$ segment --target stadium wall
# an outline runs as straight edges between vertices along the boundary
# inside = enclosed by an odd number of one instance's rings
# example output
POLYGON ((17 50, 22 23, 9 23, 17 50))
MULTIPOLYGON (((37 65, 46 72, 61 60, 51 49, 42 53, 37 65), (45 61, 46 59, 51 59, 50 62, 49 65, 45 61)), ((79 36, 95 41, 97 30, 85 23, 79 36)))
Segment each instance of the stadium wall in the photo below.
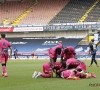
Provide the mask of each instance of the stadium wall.
POLYGON ((16 47, 18 50, 18 57, 21 58, 31 58, 32 56, 32 51, 34 51, 35 56, 38 58, 48 58, 48 49, 58 44, 59 41, 62 41, 63 45, 63 47, 70 46, 76 47, 79 42, 80 42, 82 38, 70 38, 70 39, 62 37, 49 37, 45 38, 47 37, 41 38, 43 37, 39 38, 41 37, 26 37, 28 38, 22 37, 24 38, 7 38, 8 42, 9 40, 12 46, 12 48, 16 47))
POLYGON ((80 36, 79 37, 83 36, 83 37, 87 35, 89 32, 88 30, 69 30, 65 31, 39 31, 35 32, 37 31, 33 32, 22 32, 18 33, 20 32, 14 32, 12 33, 8 32, 10 33, 5 33, 9 39, 10 36, 11 38, 18 37, 52 37, 63 36, 67 37, 65 36, 70 36, 71 37, 72 35, 72 39, 74 37, 80 36))

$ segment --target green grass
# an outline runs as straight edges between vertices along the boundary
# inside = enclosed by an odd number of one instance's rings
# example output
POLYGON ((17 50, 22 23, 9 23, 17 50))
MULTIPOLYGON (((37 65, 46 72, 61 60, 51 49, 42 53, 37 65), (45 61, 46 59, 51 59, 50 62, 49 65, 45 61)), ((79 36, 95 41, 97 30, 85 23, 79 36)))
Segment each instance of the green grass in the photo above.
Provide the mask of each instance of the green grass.
MULTIPOLYGON (((42 77, 35 79, 32 78, 32 75, 34 71, 41 71, 42 73, 42 67, 43 63, 48 62, 48 60, 9 60, 7 64, 7 71, 9 76, 6 78, 5 78, 1 76, 0 77, 0 90, 100 90, 100 71, 100 67, 96 67, 94 63, 92 67, 88 67, 87 66, 87 71, 92 72, 94 72, 97 76, 97 78, 93 79, 95 78, 88 79, 84 79, 73 81, 75 80, 67 80, 59 78, 42 78, 42 77), (89 86, 89 84, 94 84, 97 83, 99 84, 99 86, 95 87, 89 86)), ((88 60, 86 61, 85 61, 87 65, 88 66, 89 66, 90 61, 88 60)), ((100 63, 99 59, 98 62, 99 63, 100 63)), ((1 74, 1 69, 0 72, 1 74)))

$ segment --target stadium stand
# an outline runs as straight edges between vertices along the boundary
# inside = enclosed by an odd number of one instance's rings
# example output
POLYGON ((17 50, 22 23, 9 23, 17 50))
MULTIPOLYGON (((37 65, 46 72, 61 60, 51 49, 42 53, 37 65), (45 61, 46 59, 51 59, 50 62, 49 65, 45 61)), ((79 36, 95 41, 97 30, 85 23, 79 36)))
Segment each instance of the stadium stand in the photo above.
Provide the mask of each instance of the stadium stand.
POLYGON ((98 20, 100 17, 100 0, 99 2, 96 6, 89 14, 86 20, 84 21, 87 22, 98 22, 98 20))
POLYGON ((54 18, 49 22, 52 23, 65 23, 72 22, 70 23, 74 22, 78 22, 78 21, 84 14, 94 3, 96 0, 70 0, 70 2, 61 10, 62 11, 58 13, 55 17, 56 18, 54 18))
POLYGON ((23 0, 25 1, 21 3, 17 1, 11 1, 5 2, 0 5, 0 12, 1 14, 0 19, 0 23, 4 23, 2 22, 7 20, 8 22, 9 20, 9 24, 10 23, 13 21, 20 15, 28 8, 29 8, 33 1, 31 0, 23 0))
MULTIPOLYGON (((38 5, 37 5, 34 7, 33 8, 29 14, 30 15, 28 15, 22 20, 20 24, 46 24, 60 11, 66 4, 66 2, 67 4, 69 0, 39 0, 38 1, 38 5)), ((25 10, 26 10, 31 6, 33 1, 35 1, 37 1, 37 0, 35 0, 31 1, 33 0, 24 0, 24 1, 20 3, 17 1, 12 1, 6 2, 1 4, 0 9, 0 13, 2 13, 2 15, 0 19, 0 23, 4 21, 5 21, 5 22, 9 20, 9 22, 11 22, 18 18, 21 14, 25 12, 25 10)))
POLYGON ((11 24, 14 26, 18 25, 23 18, 30 13, 32 8, 36 5, 37 5, 37 2, 35 2, 27 9, 20 15, 14 20, 11 24))
MULTIPOLYGON (((2 15, 0 17, 0 23, 6 23, 8 24, 12 22, 12 23, 17 20, 18 24, 40 24, 44 25, 42 24, 55 23, 61 23, 78 22, 78 21, 86 12, 87 11, 89 10, 92 5, 94 5, 95 2, 99 0, 22 0, 22 2, 18 2, 18 0, 12 1, 13 0, 0 4, 0 13, 2 13, 2 15), (28 8, 29 8, 31 7, 30 12, 28 14, 24 14, 25 10, 26 12, 28 8), (33 1, 38 2, 35 6, 32 6, 33 5, 33 1), (19 20, 20 19, 22 20, 19 20)), ((86 22, 99 21, 99 19, 100 1, 93 9, 89 14, 89 15, 86 20, 86 22)))
POLYGON ((67 4, 69 0, 39 0, 38 4, 34 7, 33 8, 31 12, 22 20, 20 24, 47 24, 54 16, 58 14, 58 12, 60 12, 63 7, 67 4), (30 22, 27 22, 28 21, 30 22))
MULTIPOLYGON (((92 10, 93 11, 95 7, 96 7, 99 2, 99 0, 96 0, 95 2, 86 12, 79 20, 78 22, 85 22, 85 21, 89 16, 89 12, 90 14, 92 10)), ((93 21, 93 20, 92 19, 92 21, 93 21)))

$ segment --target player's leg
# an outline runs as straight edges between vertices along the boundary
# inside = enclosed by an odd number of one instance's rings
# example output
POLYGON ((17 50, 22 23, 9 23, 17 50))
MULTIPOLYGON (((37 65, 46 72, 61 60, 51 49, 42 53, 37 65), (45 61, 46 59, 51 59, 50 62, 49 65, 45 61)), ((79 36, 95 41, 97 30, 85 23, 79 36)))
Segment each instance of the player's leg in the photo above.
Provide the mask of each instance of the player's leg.
POLYGON ((36 72, 36 70, 32 76, 32 78, 36 78, 40 77, 47 78, 51 78, 51 77, 48 73, 46 74, 47 73, 36 72))
POLYGON ((8 56, 2 56, 2 64, 1 62, 2 66, 2 76, 7 77, 8 76, 6 68, 6 64, 8 59, 8 56))
POLYGON ((38 78, 40 76, 44 78, 49 78, 53 77, 53 73, 51 68, 51 64, 49 62, 44 64, 43 65, 43 72, 45 73, 41 73, 41 72, 35 74, 34 77, 34 78, 38 78))
POLYGON ((51 75, 47 73, 48 74, 44 73, 40 73, 40 71, 38 75, 44 78, 51 78, 51 75))
POLYGON ((46 62, 43 66, 43 70, 44 74, 41 74, 42 77, 47 78, 53 77, 53 71, 52 73, 51 63, 49 61, 47 64, 46 62))
POLYGON ((96 76, 93 72, 89 75, 91 75, 91 77, 96 78, 96 76))
POLYGON ((15 58, 16 60, 16 56, 15 54, 15 58))
POLYGON ((15 52, 14 54, 14 59, 15 57, 15 52))
POLYGON ((78 74, 78 71, 76 69, 72 69, 70 74, 68 78, 66 79, 69 80, 80 80, 79 76, 77 76, 81 74, 78 74), (77 74, 77 75, 76 75, 76 74, 77 74))
POLYGON ((99 67, 97 62, 94 58, 94 61, 97 67, 99 67))
POLYGON ((75 74, 74 69, 70 70, 63 71, 61 74, 61 77, 68 80, 80 80, 80 78, 76 77, 75 74))
POLYGON ((14 57, 16 60, 17 55, 18 54, 14 53, 14 57))
POLYGON ((70 80, 74 79, 75 76, 76 78, 74 70, 71 70, 71 71, 68 78, 67 79, 69 80, 72 79, 70 80))
POLYGON ((91 73, 82 73, 81 76, 81 78, 87 78, 85 79, 90 78, 96 78, 96 75, 93 73, 89 74, 91 73))
MULTIPOLYGON (((5 65, 6 63, 5 67, 7 65, 8 57, 8 55, 6 55, 5 58, 5 65)), ((6 68, 6 73, 4 73, 4 77, 8 77, 7 70, 6 68)))
POLYGON ((91 67, 93 63, 93 56, 92 54, 91 62, 89 67, 91 67))
POLYGON ((81 71, 79 73, 79 70, 76 74, 76 76, 80 77, 81 78, 90 78, 93 77, 91 78, 96 78, 96 75, 93 73, 89 73, 83 70, 81 71))
MULTIPOLYGON (((44 78, 49 78, 53 77, 53 72, 51 71, 53 71, 51 67, 51 63, 49 62, 44 64, 43 65, 43 72, 45 73, 42 73, 38 72, 40 73, 35 72, 33 76, 35 78, 39 77, 40 76, 44 78)), ((61 63, 59 62, 55 62, 54 65, 54 69, 56 74, 56 68, 57 70, 60 69, 61 63)))
POLYGON ((55 62, 54 65, 53 71, 56 75, 56 77, 61 77, 60 73, 61 74, 60 72, 59 72, 62 68, 63 70, 61 62, 55 62))
POLYGON ((94 54, 93 57, 93 59, 97 67, 98 67, 98 64, 95 58, 96 54, 94 54))

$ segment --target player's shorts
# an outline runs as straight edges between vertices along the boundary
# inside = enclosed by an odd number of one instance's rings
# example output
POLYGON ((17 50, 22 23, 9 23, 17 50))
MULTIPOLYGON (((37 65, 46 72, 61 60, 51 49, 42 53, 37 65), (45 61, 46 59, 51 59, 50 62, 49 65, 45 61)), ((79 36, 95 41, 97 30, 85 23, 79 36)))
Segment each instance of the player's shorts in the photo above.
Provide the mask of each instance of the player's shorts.
POLYGON ((18 54, 16 53, 13 55, 16 56, 18 54))
POLYGON ((0 56, 0 62, 2 63, 6 63, 8 60, 8 55, 2 56, 1 54, 0 56))

